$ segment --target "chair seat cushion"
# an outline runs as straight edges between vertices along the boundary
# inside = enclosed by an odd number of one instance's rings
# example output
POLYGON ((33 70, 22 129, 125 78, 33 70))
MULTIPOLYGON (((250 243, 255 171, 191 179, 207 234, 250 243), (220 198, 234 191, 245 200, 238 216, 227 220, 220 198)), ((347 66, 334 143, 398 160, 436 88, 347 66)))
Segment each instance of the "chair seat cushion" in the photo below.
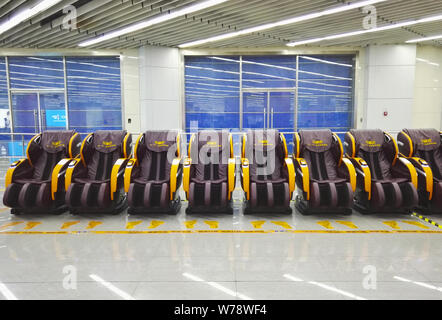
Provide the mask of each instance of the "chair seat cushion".
POLYGON ((139 178, 135 178, 133 181, 140 184, 145 184, 149 182, 150 183, 155 184, 159 184, 168 183, 169 181, 169 179, 157 180, 148 180, 148 178, 144 177, 137 177, 139 178))
POLYGON ((252 182, 259 184, 265 184, 269 183, 276 184, 287 182, 288 182, 287 179, 283 178, 276 179, 270 180, 256 180, 253 178, 252 177, 252 182))
POLYGON ((49 180, 38 180, 30 178, 31 179, 26 179, 22 178, 24 179, 16 179, 15 178, 14 183, 24 184, 28 183, 42 185, 40 184, 49 183, 51 182, 50 178, 49 180))
POLYGON ((110 181, 110 179, 100 180, 94 180, 87 178, 74 178, 74 182, 77 183, 81 183, 85 184, 87 183, 96 184, 109 183, 110 181))
POLYGON ((339 183, 347 182, 347 180, 343 178, 335 178, 337 179, 329 180, 321 180, 311 179, 311 181, 315 182, 319 184, 320 184, 339 183))

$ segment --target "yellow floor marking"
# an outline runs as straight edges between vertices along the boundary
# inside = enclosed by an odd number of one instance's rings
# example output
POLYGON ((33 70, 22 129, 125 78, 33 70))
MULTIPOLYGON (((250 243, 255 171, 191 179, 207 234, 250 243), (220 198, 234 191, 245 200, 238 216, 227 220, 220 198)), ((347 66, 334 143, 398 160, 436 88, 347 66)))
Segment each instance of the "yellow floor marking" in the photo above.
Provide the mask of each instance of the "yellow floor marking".
POLYGON ((90 221, 87 226, 86 229, 92 229, 99 225, 100 225, 104 222, 98 221, 90 221))
POLYGON ((132 229, 137 225, 141 224, 144 221, 139 220, 137 221, 131 221, 126 224, 126 229, 132 229))
POLYGON ((217 229, 219 225, 218 221, 213 221, 205 220, 204 222, 212 229, 217 229))
POLYGON ((329 221, 319 221, 316 223, 327 229, 333 229, 333 227, 329 221))
POLYGON ((344 221, 336 220, 335 222, 346 226, 353 229, 357 229, 358 227, 352 222, 348 221, 344 221))
POLYGON ((282 227, 286 229, 292 229, 292 226, 286 222, 282 221, 270 221, 274 224, 282 227))
POLYGON ((60 228, 62 229, 66 229, 73 225, 77 224, 81 221, 71 221, 63 223, 62 227, 60 228))
POLYGON ((195 225, 197 222, 197 220, 187 220, 189 221, 185 221, 184 223, 186 227, 186 228, 191 229, 193 229, 195 225))
POLYGON ((419 227, 425 229, 429 229, 429 227, 417 221, 414 221, 402 220, 403 223, 405 223, 419 227))
POLYGON ((261 229, 263 225, 266 221, 264 220, 260 220, 256 221, 251 221, 251 225, 252 224, 254 228, 259 229, 261 229))
POLYGON ((11 208, 0 208, 0 212, 6 211, 10 209, 11 208))
POLYGON ((351 230, 284 230, 216 230, 210 229, 212 230, 126 230, 104 231, 92 230, 88 231, 84 230, 60 231, 0 231, 0 235, 46 235, 62 234, 66 235, 93 234, 150 234, 187 233, 242 233, 279 234, 285 233, 300 234, 308 233, 315 234, 367 234, 372 233, 395 234, 399 234, 403 233, 410 234, 420 233, 425 234, 437 234, 442 235, 442 231, 430 230, 351 230))
POLYGON ((0 230, 3 229, 13 226, 23 223, 23 221, 15 221, 17 222, 12 222, 5 224, 0 227, 0 230))
POLYGON ((29 230, 41 224, 41 222, 27 222, 26 227, 25 225, 24 230, 29 230))
POLYGON ((389 226, 394 229, 398 229, 396 230, 400 229, 400 228, 397 222, 395 221, 383 221, 383 223, 389 226))
POLYGON ((157 220, 152 220, 148 228, 149 229, 153 229, 165 223, 163 222, 165 221, 157 220))

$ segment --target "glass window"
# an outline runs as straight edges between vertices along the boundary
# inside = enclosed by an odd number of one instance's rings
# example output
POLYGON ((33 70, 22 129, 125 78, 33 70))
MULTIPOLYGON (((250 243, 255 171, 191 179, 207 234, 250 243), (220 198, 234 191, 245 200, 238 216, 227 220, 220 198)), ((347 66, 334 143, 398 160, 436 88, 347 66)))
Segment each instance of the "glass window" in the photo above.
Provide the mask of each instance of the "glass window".
POLYGON ((10 82, 11 89, 64 89, 64 82, 63 59, 62 57, 8 57, 10 82))
POLYGON ((100 129, 113 130, 122 129, 121 85, 120 87, 120 61, 119 57, 66 57, 67 87, 68 91, 69 127, 74 128, 78 131, 85 133, 100 129))

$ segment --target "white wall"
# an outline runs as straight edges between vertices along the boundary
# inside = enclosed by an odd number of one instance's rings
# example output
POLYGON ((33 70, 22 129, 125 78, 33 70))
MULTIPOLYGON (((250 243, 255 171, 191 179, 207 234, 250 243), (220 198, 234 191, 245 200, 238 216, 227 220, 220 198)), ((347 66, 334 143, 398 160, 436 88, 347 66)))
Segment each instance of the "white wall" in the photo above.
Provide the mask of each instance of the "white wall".
POLYGON ((365 60, 365 86, 364 90, 365 110, 365 118, 364 127, 369 128, 380 128, 392 131, 399 131, 405 127, 411 127, 412 123, 412 112, 414 101, 414 92, 416 53, 416 45, 384 45, 382 46, 370 46, 366 49, 365 60), (384 116, 385 111, 388 115, 384 116))
POLYGON ((431 46, 420 46, 417 48, 416 67, 416 76, 414 88, 415 92, 415 99, 412 112, 412 124, 414 128, 431 128, 442 129, 442 54, 442 48, 431 46))
POLYGON ((153 46, 146 46, 139 49, 139 71, 140 79, 139 83, 140 91, 140 128, 142 132, 149 129, 178 129, 182 127, 182 118, 181 95, 182 91, 181 86, 181 61, 179 49, 153 46))
POLYGON ((139 76, 139 65, 138 50, 126 50, 121 55, 122 81, 123 102, 124 112, 123 119, 124 123, 123 126, 128 132, 135 133, 141 132, 140 121, 140 99, 139 76))

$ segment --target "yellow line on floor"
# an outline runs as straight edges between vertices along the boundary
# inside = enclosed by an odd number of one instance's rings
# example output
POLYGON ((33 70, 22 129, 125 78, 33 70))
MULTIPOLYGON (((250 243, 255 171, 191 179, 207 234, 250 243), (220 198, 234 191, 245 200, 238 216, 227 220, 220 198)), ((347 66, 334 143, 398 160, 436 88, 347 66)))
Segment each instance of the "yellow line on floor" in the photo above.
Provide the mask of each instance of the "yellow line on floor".
POLYGON ((0 235, 4 234, 7 235, 40 235, 63 234, 67 235, 80 234, 156 234, 179 233, 189 233, 187 234, 196 233, 257 233, 261 234, 278 233, 284 233, 301 234, 306 233, 329 234, 366 234, 373 233, 396 234, 406 233, 407 234, 419 233, 434 234, 442 234, 442 231, 428 230, 292 230, 288 229, 282 230, 223 230, 217 229, 219 230, 112 230, 101 231, 91 230, 82 231, 78 230, 66 231, 0 231, 0 235))

